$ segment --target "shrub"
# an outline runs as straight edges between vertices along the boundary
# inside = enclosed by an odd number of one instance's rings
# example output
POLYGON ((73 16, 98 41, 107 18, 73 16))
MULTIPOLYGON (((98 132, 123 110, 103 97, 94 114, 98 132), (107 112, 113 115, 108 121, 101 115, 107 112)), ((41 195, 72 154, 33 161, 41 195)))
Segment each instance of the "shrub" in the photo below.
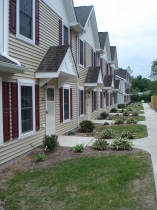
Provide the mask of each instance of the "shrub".
POLYGON ((101 112, 103 113, 100 113, 100 118, 101 116, 104 120, 108 115, 106 112, 101 112))
POLYGON ((133 139, 135 136, 133 132, 134 131, 130 131, 126 130, 127 131, 123 131, 121 134, 121 137, 123 138, 127 137, 125 138, 133 139))
POLYGON ((95 127, 94 123, 92 121, 88 120, 83 120, 80 124, 82 131, 86 132, 87 133, 92 132, 95 127))
POLYGON ((98 117, 99 120, 103 120, 104 118, 101 116, 98 117))
POLYGON ((95 150, 107 150, 109 145, 109 144, 106 140, 102 139, 99 139, 95 141, 92 146, 93 146, 95 150))
POLYGON ((107 138, 107 139, 111 138, 115 136, 115 131, 113 129, 109 128, 105 129, 102 131, 102 138, 107 138))
POLYGON ((75 135, 75 132, 74 131, 70 131, 69 130, 68 135, 75 135))
POLYGON ((77 152, 82 152, 84 148, 84 144, 76 144, 78 145, 74 146, 74 150, 77 152))
POLYGON ((115 116, 119 116, 119 114, 115 114, 115 116))
POLYGON ((124 109, 122 109, 121 112, 122 114, 124 111, 124 109))
POLYGON ((128 139, 126 138, 122 138, 120 137, 113 141, 112 145, 111 143, 111 148, 117 150, 131 150, 133 146, 132 142, 128 139))
POLYGON ((128 111, 133 111, 133 108, 129 106, 127 108, 128 111))
POLYGON ((114 117, 109 117, 108 120, 112 120, 113 118, 114 117))
POLYGON ((112 113, 116 113, 117 111, 117 109, 115 108, 113 108, 109 111, 112 113))
POLYGON ((129 117, 126 122, 128 124, 137 124, 138 120, 137 119, 133 117, 129 117))
POLYGON ((44 153, 39 153, 35 155, 34 158, 38 161, 44 161, 46 157, 44 153))
POLYGON ((132 113, 132 116, 138 116, 139 114, 139 110, 138 109, 134 109, 132 113))
POLYGON ((126 110, 123 112, 123 116, 129 116, 130 112, 127 110, 126 110))
POLYGON ((54 149, 58 146, 59 146, 58 137, 57 135, 45 135, 44 139, 43 140, 43 144, 44 148, 47 147, 47 149, 53 150, 54 149))
POLYGON ((125 117, 121 116, 115 119, 115 124, 124 124, 125 119, 126 121, 125 117))
POLYGON ((105 122, 104 125, 109 125, 109 123, 107 122, 105 122))

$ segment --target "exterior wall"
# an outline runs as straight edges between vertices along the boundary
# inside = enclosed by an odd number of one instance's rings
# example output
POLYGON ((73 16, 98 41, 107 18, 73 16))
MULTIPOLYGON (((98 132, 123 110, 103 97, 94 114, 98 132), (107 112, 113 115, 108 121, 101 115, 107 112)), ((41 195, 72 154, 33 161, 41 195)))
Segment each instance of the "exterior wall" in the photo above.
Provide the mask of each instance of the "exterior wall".
POLYGON ((88 40, 88 42, 91 46, 95 48, 95 43, 93 33, 91 22, 91 20, 89 20, 86 28, 86 33, 82 36, 87 42, 88 40))

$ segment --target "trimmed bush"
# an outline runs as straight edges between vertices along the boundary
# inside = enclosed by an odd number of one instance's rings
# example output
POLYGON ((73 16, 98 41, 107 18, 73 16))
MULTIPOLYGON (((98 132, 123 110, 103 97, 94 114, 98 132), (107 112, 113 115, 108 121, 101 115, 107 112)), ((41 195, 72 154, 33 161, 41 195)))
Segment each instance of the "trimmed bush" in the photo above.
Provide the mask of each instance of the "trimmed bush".
POLYGON ((106 140, 102 139, 99 139, 95 141, 92 146, 93 146, 95 150, 107 150, 109 145, 109 144, 106 140))
POLYGON ((94 123, 92 121, 88 120, 83 120, 80 124, 80 126, 82 130, 83 131, 87 133, 88 133, 92 132, 95 127, 94 123))
POLYGON ((118 138, 114 141, 113 142, 111 145, 111 148, 117 150, 131 150, 133 148, 133 144, 132 143, 129 139, 125 138, 120 138, 122 137, 118 138))
POLYGON ((104 125, 109 125, 109 123, 107 122, 105 122, 104 125))
POLYGON ((101 114, 100 112, 100 118, 101 116, 104 120, 109 114, 105 113, 107 112, 102 112, 101 114))
POLYGON ((125 117, 121 116, 115 119, 115 124, 124 124, 125 119, 126 121, 125 117))
POLYGON ((44 161, 46 157, 44 153, 39 153, 35 155, 34 158, 38 161, 44 161))
POLYGON ((68 135, 75 135, 75 132, 74 131, 70 131, 69 130, 68 135))
POLYGON ((134 109, 132 113, 132 116, 138 116, 139 114, 139 110, 138 109, 134 109))
POLYGON ((125 110, 123 113, 123 116, 129 116, 130 113, 129 110, 125 110))
POLYGON ((108 139, 114 137, 115 135, 115 131, 113 129, 109 128, 105 129, 102 131, 102 136, 101 136, 103 139, 106 138, 108 139))
POLYGON ((57 135, 45 135, 44 139, 43 140, 43 145, 44 149, 46 146, 47 148, 48 149, 52 150, 59 146, 58 137, 57 135))
POLYGON ((127 131, 123 131, 121 134, 121 138, 126 138, 133 139, 135 136, 133 132, 134 131, 130 131, 126 130, 127 131))
POLYGON ((129 117, 126 122, 128 124, 137 124, 138 120, 137 119, 133 117, 129 117))
POLYGON ((110 113, 116 113, 117 111, 117 109, 116 108, 112 108, 110 111, 110 113))
POLYGON ((74 146, 74 150, 77 152, 82 152, 84 148, 84 144, 76 144, 78 145, 74 146))

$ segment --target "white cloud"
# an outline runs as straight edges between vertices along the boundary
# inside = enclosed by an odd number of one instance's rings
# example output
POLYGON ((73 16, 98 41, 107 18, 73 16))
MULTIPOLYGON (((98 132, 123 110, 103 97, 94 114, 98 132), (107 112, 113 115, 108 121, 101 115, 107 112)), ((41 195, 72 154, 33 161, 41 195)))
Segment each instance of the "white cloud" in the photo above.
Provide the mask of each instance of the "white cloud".
POLYGON ((74 5, 79 6, 94 5, 96 15, 97 23, 99 31, 108 31, 111 45, 117 46, 119 67, 125 68, 129 65, 133 70, 133 75, 136 76, 141 74, 144 77, 148 77, 150 73, 151 65, 153 60, 157 59, 157 10, 156 12, 157 4, 157 0, 74 0, 74 5))

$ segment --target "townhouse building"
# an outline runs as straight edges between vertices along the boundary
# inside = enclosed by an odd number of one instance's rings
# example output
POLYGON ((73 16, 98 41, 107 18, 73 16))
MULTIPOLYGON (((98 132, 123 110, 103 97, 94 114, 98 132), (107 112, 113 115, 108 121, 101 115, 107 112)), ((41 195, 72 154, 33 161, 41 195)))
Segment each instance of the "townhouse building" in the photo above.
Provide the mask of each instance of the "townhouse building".
POLYGON ((110 111, 111 108, 117 106, 116 93, 119 87, 119 83, 115 79, 115 72, 118 67, 118 62, 116 48, 112 49, 110 46, 108 33, 102 33, 102 40, 101 33, 98 33, 96 18, 93 6, 74 7, 73 0, 34 0, 30 1, 20 0, 0 0, 0 36, 0 138, 0 169, 1 169, 15 162, 21 157, 25 156, 34 148, 41 145, 44 135, 48 135, 55 134, 60 135, 77 128, 82 120, 87 119, 91 120, 96 118, 104 111, 110 111))

